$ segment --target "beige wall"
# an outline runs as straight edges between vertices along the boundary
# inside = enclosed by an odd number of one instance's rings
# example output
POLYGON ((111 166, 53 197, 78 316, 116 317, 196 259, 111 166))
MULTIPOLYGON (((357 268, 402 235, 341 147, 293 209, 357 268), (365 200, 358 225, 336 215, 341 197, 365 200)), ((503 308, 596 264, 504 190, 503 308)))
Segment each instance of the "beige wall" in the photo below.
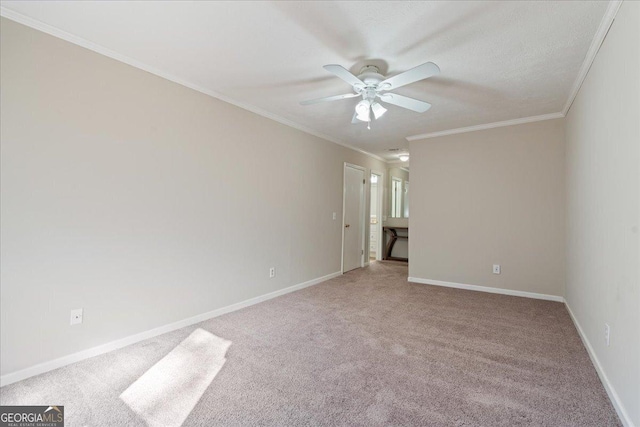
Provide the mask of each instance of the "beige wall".
POLYGON ((1 19, 1 150, 2 220, 1 333, 1 370, 4 374, 339 271, 340 265, 343 161, 384 171, 382 162, 267 119, 8 20, 1 19), (84 307, 84 324, 69 327, 69 310, 84 307), (277 278, 267 278, 270 266, 277 268, 277 278))
POLYGON ((411 143, 411 197, 409 255, 409 276, 414 278, 483 286, 560 296, 564 293, 564 137, 562 119, 552 120, 434 138, 411 143), (492 264, 501 264, 502 274, 492 275, 492 264))
POLYGON ((629 422, 640 427, 640 274, 639 227, 640 215, 640 2, 624 2, 566 118, 567 164, 567 264, 566 301, 587 339, 611 387, 618 396, 629 422), (611 325, 611 340, 609 348, 604 343, 604 323, 611 325))

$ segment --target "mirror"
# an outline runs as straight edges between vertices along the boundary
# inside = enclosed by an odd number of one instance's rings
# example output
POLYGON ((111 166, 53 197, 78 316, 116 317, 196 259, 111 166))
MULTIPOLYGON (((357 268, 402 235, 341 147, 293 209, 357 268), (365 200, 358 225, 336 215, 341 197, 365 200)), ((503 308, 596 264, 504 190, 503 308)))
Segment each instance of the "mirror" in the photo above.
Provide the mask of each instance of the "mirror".
POLYGON ((409 172, 408 168, 400 167, 392 167, 388 169, 389 183, 389 192, 390 198, 388 206, 389 206, 389 218, 409 218, 409 172))

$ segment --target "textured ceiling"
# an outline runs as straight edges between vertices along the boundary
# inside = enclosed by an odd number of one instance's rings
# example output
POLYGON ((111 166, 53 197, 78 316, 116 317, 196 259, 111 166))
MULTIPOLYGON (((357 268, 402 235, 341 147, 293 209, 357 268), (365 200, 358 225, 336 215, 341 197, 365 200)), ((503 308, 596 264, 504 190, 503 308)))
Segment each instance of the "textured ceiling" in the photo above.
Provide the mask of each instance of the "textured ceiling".
POLYGON ((195 87, 220 94, 231 101, 338 141, 387 158, 393 158, 386 150, 393 147, 407 148, 407 136, 559 112, 563 109, 607 6, 607 2, 548 1, 544 2, 395 2, 110 2, 6 1, 1 4, 6 9, 36 20, 107 49, 132 61, 195 87), (352 125, 351 120, 357 98, 301 107, 298 101, 350 92, 349 86, 323 69, 324 64, 340 64, 357 74, 363 64, 379 65, 383 74, 396 74, 428 61, 436 62, 442 70, 439 76, 398 89, 397 93, 425 100, 434 105, 427 113, 420 114, 389 105, 389 112, 368 130, 364 124, 352 125))

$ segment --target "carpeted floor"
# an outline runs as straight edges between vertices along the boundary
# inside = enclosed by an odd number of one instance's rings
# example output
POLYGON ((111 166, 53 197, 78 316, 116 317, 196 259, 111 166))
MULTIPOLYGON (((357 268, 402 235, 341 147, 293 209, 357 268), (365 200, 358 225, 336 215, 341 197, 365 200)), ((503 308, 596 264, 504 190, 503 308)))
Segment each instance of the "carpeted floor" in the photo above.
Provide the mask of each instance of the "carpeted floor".
MULTIPOLYGON (((185 426, 383 426, 616 426, 621 425, 563 304, 554 302, 407 283, 407 265, 374 262, 370 267, 354 271, 327 282, 51 372, 0 389, 0 404, 64 404, 67 425, 118 426, 145 424, 119 397, 121 393, 199 327, 231 342, 224 365, 184 423, 185 426)), ((198 366, 188 365, 184 369, 199 370, 198 366)))

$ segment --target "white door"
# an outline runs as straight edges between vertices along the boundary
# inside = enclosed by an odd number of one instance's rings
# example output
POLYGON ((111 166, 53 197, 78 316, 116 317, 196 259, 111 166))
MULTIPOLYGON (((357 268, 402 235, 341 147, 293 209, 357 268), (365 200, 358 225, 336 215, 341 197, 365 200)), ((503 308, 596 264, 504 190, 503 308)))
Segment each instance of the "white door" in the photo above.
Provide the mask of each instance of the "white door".
POLYGON ((345 272, 362 267, 362 263, 364 251, 364 181, 365 173, 364 169, 351 165, 345 164, 344 177, 344 204, 343 227, 343 272, 345 272))

